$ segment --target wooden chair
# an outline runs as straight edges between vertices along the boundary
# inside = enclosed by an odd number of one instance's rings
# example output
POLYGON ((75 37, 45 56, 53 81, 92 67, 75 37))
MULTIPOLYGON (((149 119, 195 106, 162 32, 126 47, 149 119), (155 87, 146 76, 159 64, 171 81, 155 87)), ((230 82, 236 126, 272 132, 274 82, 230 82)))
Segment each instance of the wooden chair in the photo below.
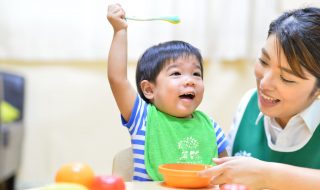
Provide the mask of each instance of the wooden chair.
POLYGON ((123 178, 124 181, 132 181, 133 171, 133 160, 132 147, 130 147, 123 150, 122 150, 116 154, 113 160, 112 173, 112 175, 115 175, 123 178))

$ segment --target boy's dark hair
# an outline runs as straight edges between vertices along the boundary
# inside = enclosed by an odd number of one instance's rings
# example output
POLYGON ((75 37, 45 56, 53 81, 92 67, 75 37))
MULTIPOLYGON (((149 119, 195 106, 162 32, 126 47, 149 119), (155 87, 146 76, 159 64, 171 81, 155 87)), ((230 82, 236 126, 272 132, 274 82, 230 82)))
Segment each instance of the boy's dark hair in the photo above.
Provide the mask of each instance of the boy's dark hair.
POLYGON ((201 69, 201 73, 203 73, 203 63, 202 57, 198 49, 188 43, 181 41, 170 41, 162 43, 148 48, 140 58, 137 65, 136 72, 136 84, 139 95, 147 102, 150 103, 150 102, 144 95, 140 86, 141 81, 146 80, 155 83, 158 75, 168 61, 174 61, 182 57, 186 57, 192 55, 196 57, 200 64, 201 69))

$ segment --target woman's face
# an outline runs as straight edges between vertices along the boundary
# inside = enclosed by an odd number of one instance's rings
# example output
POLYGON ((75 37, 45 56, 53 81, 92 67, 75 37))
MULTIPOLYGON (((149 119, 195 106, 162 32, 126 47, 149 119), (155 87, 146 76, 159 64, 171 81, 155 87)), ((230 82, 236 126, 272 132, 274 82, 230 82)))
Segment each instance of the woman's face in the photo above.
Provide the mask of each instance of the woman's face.
POLYGON ((283 128, 286 125, 290 118, 303 110, 313 102, 317 95, 314 91, 316 84, 316 78, 303 68, 303 70, 307 79, 300 78, 293 73, 289 65, 281 47, 277 47, 277 43, 275 35, 271 35, 267 40, 265 46, 262 48, 259 60, 255 65, 255 73, 257 84, 260 110, 266 115, 277 118, 276 119, 283 128), (279 56, 276 48, 280 48, 279 56))

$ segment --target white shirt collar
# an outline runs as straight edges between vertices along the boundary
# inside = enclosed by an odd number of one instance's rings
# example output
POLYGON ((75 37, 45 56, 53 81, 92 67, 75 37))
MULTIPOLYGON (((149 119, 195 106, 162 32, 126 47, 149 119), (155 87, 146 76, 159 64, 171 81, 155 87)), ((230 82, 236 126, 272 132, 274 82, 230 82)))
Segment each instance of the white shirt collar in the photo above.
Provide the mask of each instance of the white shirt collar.
MULTIPOLYGON (((320 99, 316 99, 310 106, 300 113, 290 119, 290 120, 294 118, 295 117, 301 117, 312 134, 314 132, 317 127, 320 123, 320 115, 319 117, 320 111, 320 99)), ((258 123, 264 115, 262 112, 260 112, 256 120, 255 124, 257 125, 258 123)))
POLYGON ((302 112, 301 111, 300 115, 311 132, 313 133, 317 127, 320 123, 320 99, 316 99, 309 107, 302 112))
POLYGON ((319 124, 320 123, 320 119, 319 115, 320 111, 320 99, 316 99, 308 108, 296 115, 291 118, 290 119, 285 128, 281 128, 275 119, 267 116, 264 117, 262 113, 260 112, 256 120, 256 126, 262 117, 264 118, 264 125, 266 136, 268 140, 268 146, 275 151, 288 152, 296 151, 303 147, 312 137, 314 132, 319 124))
POLYGON ((258 125, 258 123, 264 115, 262 112, 260 112, 256 120, 255 125, 258 125))

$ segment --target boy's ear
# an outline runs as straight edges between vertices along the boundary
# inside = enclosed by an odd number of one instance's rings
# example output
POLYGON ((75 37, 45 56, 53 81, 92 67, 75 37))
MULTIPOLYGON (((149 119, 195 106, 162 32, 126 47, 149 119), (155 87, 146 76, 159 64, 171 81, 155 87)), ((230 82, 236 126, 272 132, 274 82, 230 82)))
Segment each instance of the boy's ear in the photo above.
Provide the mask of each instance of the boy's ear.
POLYGON ((154 84, 147 80, 144 80, 140 82, 140 86, 142 91, 144 95, 147 99, 152 100, 154 97, 154 84))

